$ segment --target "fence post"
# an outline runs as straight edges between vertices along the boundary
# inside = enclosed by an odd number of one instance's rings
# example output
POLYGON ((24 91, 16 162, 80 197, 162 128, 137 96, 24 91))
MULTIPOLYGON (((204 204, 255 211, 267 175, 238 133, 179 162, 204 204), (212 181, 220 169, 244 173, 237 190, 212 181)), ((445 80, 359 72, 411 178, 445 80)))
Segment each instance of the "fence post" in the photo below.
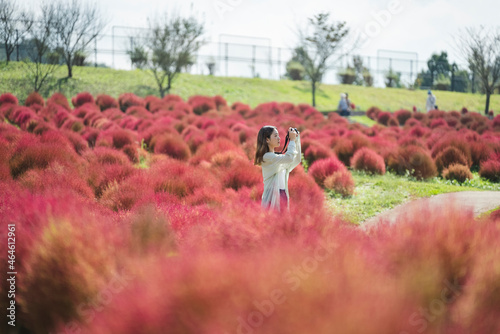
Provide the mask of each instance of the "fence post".
POLYGON ((19 61, 19 42, 18 31, 16 28, 16 60, 19 61))
POLYGON ((253 48, 252 53, 252 77, 255 77, 256 70, 255 67, 256 48, 256 46, 254 45, 252 45, 252 50, 253 48))
POLYGON ((94 54, 95 60, 94 64, 95 66, 93 67, 97 67, 97 40, 95 37, 94 42, 94 54))
POLYGON ((410 72, 410 85, 413 85, 413 60, 410 60, 410 67, 411 65, 410 72))
POLYGON ((226 72, 226 76, 228 76, 228 44, 226 41, 225 46, 225 64, 226 72))
POLYGON ((113 26, 112 29, 112 67, 115 68, 114 50, 114 30, 115 26, 113 26))
POLYGON ((278 79, 281 80, 280 69, 281 71, 281 48, 278 48, 278 79))

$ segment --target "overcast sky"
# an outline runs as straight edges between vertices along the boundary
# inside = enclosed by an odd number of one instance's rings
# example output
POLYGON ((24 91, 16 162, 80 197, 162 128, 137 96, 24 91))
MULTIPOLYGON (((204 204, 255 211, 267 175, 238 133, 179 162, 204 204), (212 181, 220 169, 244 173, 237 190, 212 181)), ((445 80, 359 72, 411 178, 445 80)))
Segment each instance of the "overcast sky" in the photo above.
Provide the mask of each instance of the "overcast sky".
MULTIPOLYGON (((325 0, 296 1, 292 0, 128 0, 98 0, 99 5, 110 22, 105 33, 111 34, 112 26, 124 26, 147 27, 147 18, 166 11, 178 10, 183 14, 193 13, 205 22, 207 40, 218 42, 221 34, 252 36, 262 38, 255 43, 271 43, 273 47, 294 47, 297 40, 295 32, 297 25, 305 24, 306 18, 322 11, 328 11, 334 20, 346 21, 353 31, 364 35, 364 43, 354 52, 364 56, 377 56, 377 50, 392 50, 417 53, 419 62, 427 60, 431 54, 446 50, 451 61, 464 62, 456 48, 454 40, 460 30, 466 27, 483 25, 491 27, 498 23, 498 16, 500 12, 500 1, 496 0, 356 0, 345 1, 325 0)), ((15 0, 21 4, 28 4, 34 9, 41 0, 15 0)), ((233 39, 245 43, 245 39, 233 39)))

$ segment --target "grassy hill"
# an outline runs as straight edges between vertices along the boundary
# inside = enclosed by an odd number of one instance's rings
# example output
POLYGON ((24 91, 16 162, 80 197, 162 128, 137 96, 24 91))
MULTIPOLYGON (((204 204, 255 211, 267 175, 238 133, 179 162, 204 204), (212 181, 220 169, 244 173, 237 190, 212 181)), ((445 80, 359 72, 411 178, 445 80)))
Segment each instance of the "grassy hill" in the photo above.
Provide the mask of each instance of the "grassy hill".
MULTIPOLYGON (((230 102, 241 101, 254 107, 260 103, 272 101, 286 101, 294 103, 311 103, 310 84, 305 81, 295 81, 283 80, 279 81, 253 78, 218 77, 186 74, 181 74, 174 83, 171 93, 177 94, 184 98, 197 94, 206 95, 222 95, 230 102)), ((59 90, 69 97, 74 96, 77 92, 87 91, 95 95, 103 93, 116 97, 125 92, 132 92, 140 96, 152 95, 158 95, 157 87, 152 75, 148 71, 135 70, 131 71, 89 67, 74 67, 74 78, 65 80, 66 68, 62 67, 54 76, 40 93, 46 97, 59 90)), ((410 109, 415 106, 422 111, 425 107, 425 103, 428 91, 418 90, 374 88, 346 85, 330 85, 322 84, 319 89, 317 95, 317 107, 320 111, 335 110, 338 103, 340 92, 348 92, 352 102, 363 111, 374 105, 386 110, 394 111, 403 108, 410 109)), ((11 92, 23 101, 32 89, 29 80, 25 78, 26 72, 21 63, 12 62, 7 65, 0 63, 0 93, 11 92)), ((484 110, 485 96, 478 94, 447 92, 435 91, 438 106, 444 110, 459 110, 464 106, 471 110, 484 110)), ((497 113, 500 109, 500 95, 494 95, 492 99, 490 108, 497 113)))

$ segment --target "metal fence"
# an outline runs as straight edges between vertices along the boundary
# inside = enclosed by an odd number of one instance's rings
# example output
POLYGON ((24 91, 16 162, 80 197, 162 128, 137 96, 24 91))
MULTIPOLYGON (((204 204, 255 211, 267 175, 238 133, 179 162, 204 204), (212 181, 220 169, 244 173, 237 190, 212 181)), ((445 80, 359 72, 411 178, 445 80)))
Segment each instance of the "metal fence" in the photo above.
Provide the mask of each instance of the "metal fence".
MULTIPOLYGON (((286 72, 286 64, 293 56, 293 48, 273 47, 269 40, 266 46, 261 40, 256 40, 257 43, 241 43, 224 41, 220 37, 221 41, 205 43, 200 49, 195 58, 195 63, 187 70, 192 74, 209 75, 209 64, 213 64, 213 75, 219 76, 242 77, 257 77, 276 80, 283 79, 286 72)), ((110 67, 117 69, 134 69, 127 51, 136 46, 139 36, 146 29, 129 27, 113 26, 111 30, 111 35, 102 35, 87 48, 87 61, 89 65, 110 67)), ((401 83, 407 87, 412 86, 419 73, 427 70, 427 62, 419 60, 418 54, 386 50, 379 50, 376 56, 360 56, 365 67, 367 67, 373 77, 374 86, 385 87, 385 77, 390 69, 400 74, 401 83)), ((348 65, 352 65, 352 54, 344 54, 337 57, 335 61, 323 79, 323 83, 334 84, 340 83, 338 73, 348 65)), ((14 60, 24 58, 26 54, 22 44, 17 46, 11 57, 14 60)), ((5 51, 2 47, 0 51, 0 59, 5 59, 5 51)))

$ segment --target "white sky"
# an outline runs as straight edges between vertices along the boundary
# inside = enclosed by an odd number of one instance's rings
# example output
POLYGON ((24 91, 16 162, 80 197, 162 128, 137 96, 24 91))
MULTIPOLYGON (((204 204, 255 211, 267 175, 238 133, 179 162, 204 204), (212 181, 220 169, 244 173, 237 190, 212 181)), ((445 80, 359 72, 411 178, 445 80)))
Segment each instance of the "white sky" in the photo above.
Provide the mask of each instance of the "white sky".
MULTIPOLYGON (((166 11, 178 10, 183 14, 195 13, 199 18, 204 18, 206 31, 205 38, 210 41, 217 42, 221 34, 229 34, 269 38, 273 47, 294 47, 297 40, 295 32, 298 24, 305 24, 306 18, 322 11, 328 11, 335 21, 346 21, 349 27, 358 32, 368 32, 372 37, 366 39, 366 43, 353 52, 365 56, 376 57, 379 49, 393 50, 418 53, 418 61, 426 61, 432 53, 438 53, 444 50, 448 52, 449 59, 460 64, 465 63, 456 49, 454 39, 460 30, 466 27, 483 25, 491 27, 497 24, 500 11, 500 1, 496 0, 417 0, 346 0, 342 1, 326 0, 202 0, 98 0, 99 5, 109 20, 105 34, 110 34, 113 26, 147 27, 147 18, 166 11), (394 6, 398 9, 388 16, 378 15, 382 12, 390 13, 388 10, 394 6)), ((35 8, 41 0, 16 0, 17 3, 35 8)))

